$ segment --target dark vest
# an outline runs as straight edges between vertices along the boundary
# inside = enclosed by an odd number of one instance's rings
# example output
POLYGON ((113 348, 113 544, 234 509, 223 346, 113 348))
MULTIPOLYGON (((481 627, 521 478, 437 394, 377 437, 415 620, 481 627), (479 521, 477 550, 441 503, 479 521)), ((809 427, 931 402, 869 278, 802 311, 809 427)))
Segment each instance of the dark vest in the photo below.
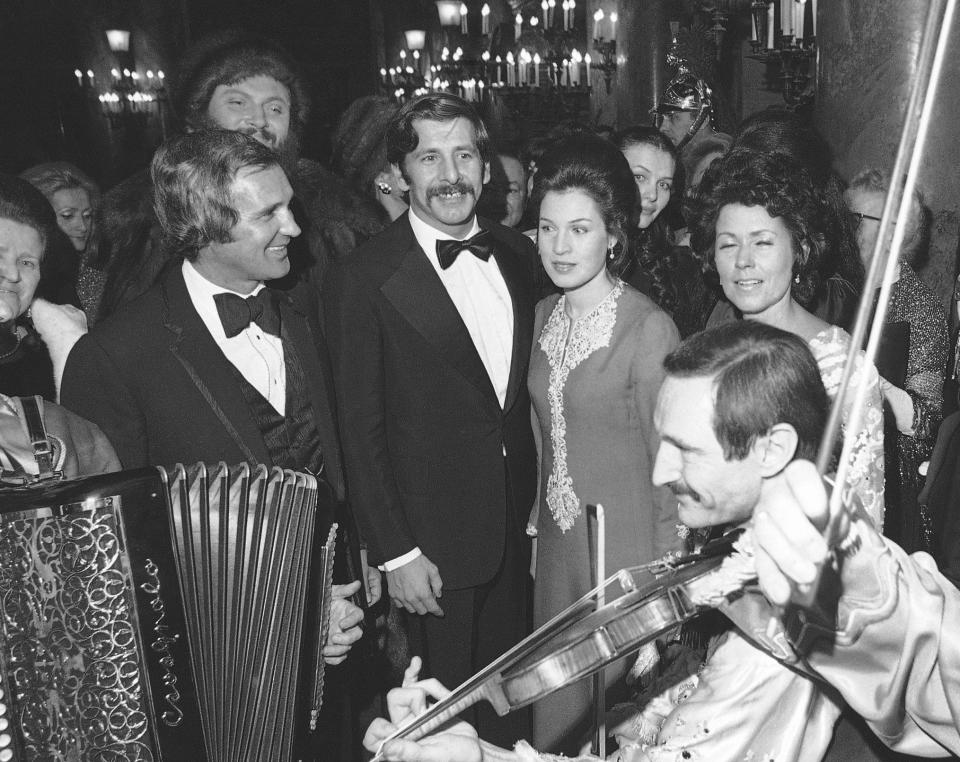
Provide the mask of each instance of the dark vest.
POLYGON ((302 363, 293 345, 282 328, 286 381, 286 395, 285 416, 281 416, 261 393, 245 379, 238 369, 230 365, 262 434, 273 464, 279 467, 319 474, 324 466, 319 433, 316 427, 302 363))

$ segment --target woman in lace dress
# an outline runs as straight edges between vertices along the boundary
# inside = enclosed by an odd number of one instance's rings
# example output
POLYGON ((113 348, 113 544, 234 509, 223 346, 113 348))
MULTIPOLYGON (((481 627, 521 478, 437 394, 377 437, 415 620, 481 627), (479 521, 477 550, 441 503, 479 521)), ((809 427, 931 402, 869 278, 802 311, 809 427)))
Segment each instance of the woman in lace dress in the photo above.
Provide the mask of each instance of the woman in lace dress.
MULTIPOLYGON (((593 588, 594 536, 588 529, 587 504, 603 504, 606 516, 606 568, 611 571, 648 562, 679 546, 676 534, 676 501, 667 490, 652 487, 651 472, 658 445, 652 420, 657 394, 663 378, 662 360, 678 343, 677 330, 669 317, 648 298, 617 277, 628 254, 625 243, 637 190, 628 164, 614 145, 601 138, 583 136, 562 141, 539 162, 533 199, 539 211, 538 248, 546 272, 563 293, 547 297, 538 304, 528 383, 534 408, 534 429, 540 452, 539 495, 530 528, 537 538, 534 595, 534 625, 541 625, 593 588)), ((576 753, 590 724, 591 684, 588 679, 565 689, 534 706, 534 737, 540 749, 576 753)), ((608 685, 623 685, 621 677, 627 665, 608 669, 608 685)))
MULTIPOLYGON (((741 317, 761 321, 804 337, 817 360, 828 395, 835 399, 851 337, 838 326, 830 325, 803 307, 817 291, 820 258, 825 249, 826 203, 809 178, 808 172, 784 154, 735 149, 713 164, 704 177, 696 196, 688 201, 687 217, 691 222, 691 245, 708 269, 716 273, 725 295, 741 317)), ((878 530, 883 527, 884 467, 882 402, 878 374, 873 366, 864 367, 862 355, 851 382, 856 385, 862 372, 870 375, 867 410, 850 455, 848 480, 878 530)), ((845 427, 849 412, 849 402, 842 419, 845 427)))

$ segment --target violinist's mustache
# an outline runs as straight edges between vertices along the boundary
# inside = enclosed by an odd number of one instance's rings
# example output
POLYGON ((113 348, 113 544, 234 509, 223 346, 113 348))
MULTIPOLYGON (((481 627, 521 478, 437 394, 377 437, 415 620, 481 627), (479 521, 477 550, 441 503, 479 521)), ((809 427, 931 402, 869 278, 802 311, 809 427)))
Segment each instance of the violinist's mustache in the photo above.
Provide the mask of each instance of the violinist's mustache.
POLYGON ((667 485, 676 497, 680 497, 685 495, 690 497, 697 502, 701 501, 699 493, 692 489, 685 483, 681 481, 676 481, 667 485))

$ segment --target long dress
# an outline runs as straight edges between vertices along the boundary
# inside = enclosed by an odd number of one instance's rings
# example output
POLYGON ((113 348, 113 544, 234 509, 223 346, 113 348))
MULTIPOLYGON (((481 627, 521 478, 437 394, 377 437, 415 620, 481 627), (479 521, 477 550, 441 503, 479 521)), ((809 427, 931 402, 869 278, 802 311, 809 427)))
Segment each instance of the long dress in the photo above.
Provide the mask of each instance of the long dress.
MULTIPOLYGON (((656 400, 664 375, 662 360, 678 343, 678 332, 669 317, 644 295, 619 281, 608 296, 589 314, 572 323, 564 311, 565 297, 552 295, 538 303, 528 383, 534 409, 534 428, 540 451, 539 497, 531 521, 537 532, 536 571, 534 590, 534 624, 538 627, 593 588, 594 538, 588 527, 586 504, 603 504, 606 518, 606 574, 620 568, 649 562, 678 547, 676 499, 667 489, 652 487, 651 476, 659 441, 652 422, 656 400)), ((575 752, 590 719, 590 680, 583 680, 534 705, 534 740, 541 750, 575 752)), ((608 685, 621 684, 624 667, 608 670, 608 685)))

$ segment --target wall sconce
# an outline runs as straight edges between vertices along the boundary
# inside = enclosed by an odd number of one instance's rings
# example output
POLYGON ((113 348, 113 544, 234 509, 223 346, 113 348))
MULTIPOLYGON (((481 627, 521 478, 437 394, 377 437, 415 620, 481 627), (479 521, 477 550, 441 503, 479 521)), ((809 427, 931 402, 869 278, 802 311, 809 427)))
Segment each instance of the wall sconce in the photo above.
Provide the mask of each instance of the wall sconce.
POLYGON ((436 4, 441 26, 461 26, 461 4, 460 0, 436 0, 436 4))
POLYGON ((129 51, 130 35, 130 31, 118 29, 105 30, 110 50, 116 53, 126 53, 129 51))
POLYGON ((419 29, 411 29, 404 32, 407 48, 412 51, 416 51, 423 50, 425 46, 426 36, 425 30, 419 29))

